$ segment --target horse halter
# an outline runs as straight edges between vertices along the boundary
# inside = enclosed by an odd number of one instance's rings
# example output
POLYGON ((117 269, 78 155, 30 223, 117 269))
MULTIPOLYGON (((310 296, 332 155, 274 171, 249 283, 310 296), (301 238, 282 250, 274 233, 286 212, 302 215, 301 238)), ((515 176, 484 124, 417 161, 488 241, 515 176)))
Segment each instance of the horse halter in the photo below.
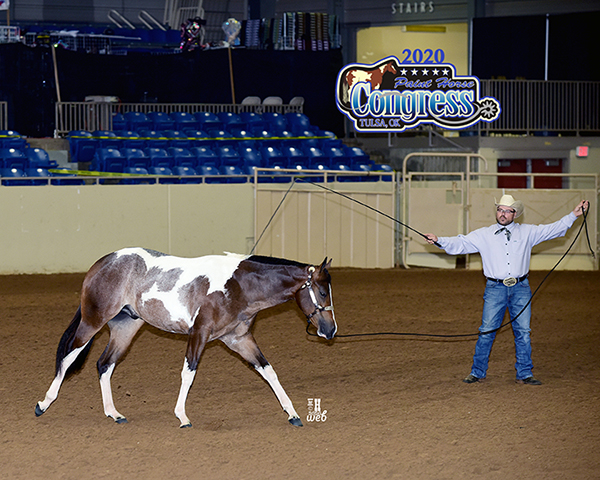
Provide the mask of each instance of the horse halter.
POLYGON ((318 303, 316 296, 312 288, 312 275, 316 269, 313 265, 309 269, 309 273, 308 278, 301 288, 308 288, 309 295, 311 300, 315 307, 315 310, 310 314, 305 314, 309 323, 313 316, 320 312, 325 311, 331 311, 335 322, 335 318, 331 285, 329 282, 329 294, 331 302, 331 306, 323 306, 318 303))

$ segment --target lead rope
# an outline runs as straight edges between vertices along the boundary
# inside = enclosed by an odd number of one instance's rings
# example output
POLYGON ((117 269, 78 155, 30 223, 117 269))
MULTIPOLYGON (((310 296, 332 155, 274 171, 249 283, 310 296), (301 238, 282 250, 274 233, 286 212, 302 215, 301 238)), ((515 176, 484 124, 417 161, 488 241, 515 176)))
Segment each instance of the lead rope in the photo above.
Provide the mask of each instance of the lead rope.
MULTIPOLYGON (((535 290, 526 304, 516 316, 512 319, 495 329, 483 332, 468 334, 431 334, 415 333, 393 332, 374 332, 370 333, 340 334, 335 336, 341 338, 385 335, 392 336, 411 336, 424 337, 447 338, 451 338, 468 337, 491 334, 496 332, 508 325, 513 323, 526 309, 531 303, 533 299, 543 284, 571 250, 585 225, 586 235, 589 249, 592 256, 595 260, 595 253, 591 245, 589 238, 587 223, 587 214, 586 210, 582 208, 583 212, 583 221, 574 239, 566 251, 543 279, 535 290)), ((318 336, 309 331, 310 324, 309 322, 306 328, 306 333, 311 336, 318 336)), ((589 209, 589 201, 588 206, 589 209)))

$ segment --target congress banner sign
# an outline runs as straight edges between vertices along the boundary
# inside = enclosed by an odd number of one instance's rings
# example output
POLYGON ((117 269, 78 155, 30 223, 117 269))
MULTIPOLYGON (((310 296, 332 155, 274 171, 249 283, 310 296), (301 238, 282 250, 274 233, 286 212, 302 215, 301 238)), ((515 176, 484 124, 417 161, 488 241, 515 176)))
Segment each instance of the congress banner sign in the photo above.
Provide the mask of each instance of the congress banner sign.
POLYGON ((455 130, 468 128, 481 121, 491 122, 497 119, 501 111, 499 103, 494 97, 481 97, 479 79, 473 76, 457 76, 454 65, 447 63, 401 63, 395 56, 389 56, 372 65, 352 64, 346 66, 339 72, 336 85, 336 101, 338 109, 352 121, 356 130, 364 132, 400 132, 417 127, 422 124, 433 124, 443 128, 455 130))

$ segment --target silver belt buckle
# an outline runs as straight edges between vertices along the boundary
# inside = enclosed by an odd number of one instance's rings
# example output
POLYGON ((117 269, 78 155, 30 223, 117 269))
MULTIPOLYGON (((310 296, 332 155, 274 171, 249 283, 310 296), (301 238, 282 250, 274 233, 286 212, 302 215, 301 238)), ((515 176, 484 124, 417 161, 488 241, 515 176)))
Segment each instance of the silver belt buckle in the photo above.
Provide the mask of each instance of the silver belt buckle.
POLYGON ((512 277, 508 277, 503 280, 503 284, 508 287, 512 287, 512 286, 516 285, 517 281, 516 278, 512 277))

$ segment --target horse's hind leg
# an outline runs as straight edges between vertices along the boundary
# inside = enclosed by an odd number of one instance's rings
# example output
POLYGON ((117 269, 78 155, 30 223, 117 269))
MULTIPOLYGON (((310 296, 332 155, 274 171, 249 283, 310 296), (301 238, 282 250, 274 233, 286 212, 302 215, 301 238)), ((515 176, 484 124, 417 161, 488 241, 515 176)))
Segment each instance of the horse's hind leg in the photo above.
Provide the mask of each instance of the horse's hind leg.
POLYGON ((135 335, 143 324, 145 322, 139 318, 133 318, 125 312, 122 312, 107 323, 110 329, 110 338, 107 346, 97 363, 100 385, 102 396, 105 415, 118 423, 126 423, 128 419, 116 410, 113 399, 110 380, 116 364, 121 357, 125 354, 135 335))
POLYGON ((63 334, 57 348, 55 377, 48 390, 43 401, 38 402, 35 408, 36 417, 42 415, 57 398, 61 386, 68 372, 71 367, 78 367, 82 365, 91 345, 94 335, 98 332, 84 322, 82 324, 81 308, 79 308, 76 313, 72 321, 63 334), (77 359, 81 354, 82 358, 77 359))
POLYGON ((288 415, 288 421, 295 426, 303 426, 299 416, 295 410, 291 401, 281 385, 273 368, 265 358, 257 345, 255 340, 249 332, 241 336, 230 335, 220 339, 224 343, 232 350, 240 355, 253 366, 262 377, 267 381, 280 403, 282 408, 288 415))

